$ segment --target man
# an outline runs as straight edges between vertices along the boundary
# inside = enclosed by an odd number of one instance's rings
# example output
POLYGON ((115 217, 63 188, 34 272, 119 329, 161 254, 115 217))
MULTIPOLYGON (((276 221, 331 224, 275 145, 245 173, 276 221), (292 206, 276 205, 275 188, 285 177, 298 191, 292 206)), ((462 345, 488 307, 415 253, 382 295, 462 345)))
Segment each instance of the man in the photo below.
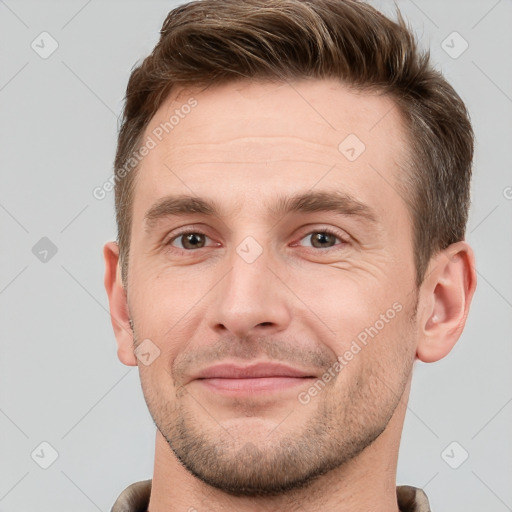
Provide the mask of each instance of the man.
POLYGON ((463 101, 418 49, 401 16, 395 24, 368 5, 352 0, 206 0, 187 4, 168 13, 158 45, 130 77, 115 164, 118 241, 105 244, 106 286, 120 360, 127 365, 138 365, 144 397, 157 428, 153 479, 128 486, 115 503, 112 511, 370 511, 430 511, 424 491, 395 484, 398 450, 415 360, 435 362, 448 354, 462 333, 476 284, 473 251, 464 239, 469 204, 473 135, 463 101))

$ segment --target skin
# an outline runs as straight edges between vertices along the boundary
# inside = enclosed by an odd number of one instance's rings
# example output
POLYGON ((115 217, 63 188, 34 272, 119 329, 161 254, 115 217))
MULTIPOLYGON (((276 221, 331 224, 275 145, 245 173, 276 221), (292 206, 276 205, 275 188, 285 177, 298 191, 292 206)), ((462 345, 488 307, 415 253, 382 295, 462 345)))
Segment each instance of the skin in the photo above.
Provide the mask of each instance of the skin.
POLYGON ((198 511, 363 511, 396 512, 396 466, 414 361, 435 362, 448 354, 462 333, 476 284, 474 253, 465 241, 456 242, 433 257, 421 288, 416 290, 411 217, 396 185, 407 144, 406 130, 392 99, 386 96, 357 93, 330 79, 284 83, 236 82, 201 90, 179 89, 164 102, 145 131, 147 136, 193 95, 198 105, 142 160, 135 186, 128 279, 123 287, 115 241, 104 245, 105 283, 121 363, 138 366, 145 398, 157 428, 150 512, 185 511, 193 507, 198 511), (255 361, 282 361, 315 377, 284 391, 240 397, 221 396, 193 378, 199 370, 224 361, 246 364, 255 361), (276 197, 316 191, 345 192, 374 209, 377 223, 330 211, 277 214, 273 208, 276 197), (149 228, 143 216, 160 199, 177 193, 215 200, 221 209, 215 217, 198 213, 161 218, 149 228), (305 392, 348 350, 359 335, 396 304, 402 308, 366 343, 306 404, 298 401, 299 392, 305 392), (350 134, 356 134, 367 148, 355 161, 349 161, 337 147, 350 134), (159 356, 147 366, 133 352, 147 338, 160 350, 159 356), (236 249, 250 235, 263 251, 251 264, 236 249), (178 229, 198 233, 193 245, 177 235, 178 229), (335 235, 315 243, 324 229, 335 230, 335 235))

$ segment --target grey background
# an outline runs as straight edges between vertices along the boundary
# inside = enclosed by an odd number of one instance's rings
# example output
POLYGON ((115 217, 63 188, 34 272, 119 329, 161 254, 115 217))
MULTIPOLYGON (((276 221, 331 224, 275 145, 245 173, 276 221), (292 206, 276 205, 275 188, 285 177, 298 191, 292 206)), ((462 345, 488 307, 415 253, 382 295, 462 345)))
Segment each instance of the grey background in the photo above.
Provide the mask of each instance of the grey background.
MULTIPOLYGON (((155 429, 143 399, 136 368, 127 368, 118 361, 103 283, 102 245, 115 237, 113 194, 99 202, 91 193, 111 175, 119 112, 131 67, 152 50, 165 15, 178 1, 68 1, 64 2, 0 0, 0 313, 1 317, 0 400, 0 511, 108 511, 120 491, 131 482, 152 476, 155 429), (59 43, 55 52, 44 60, 30 45, 45 30, 59 43), (47 442, 58 452, 58 459, 45 470, 39 465, 51 462, 51 450, 41 443, 47 442)), ((512 188, 512 68, 510 63, 512 7, 511 0, 450 1, 404 0, 397 2, 425 46, 431 47, 433 58, 469 106, 477 137, 473 198, 466 240, 475 248, 478 286, 464 334, 448 358, 432 365, 417 363, 399 458, 398 483, 425 487, 434 511, 512 511, 512 314, 512 188), (470 44, 467 50, 455 60, 443 50, 446 40, 454 52, 461 50, 461 40, 450 36, 455 30, 470 44), (461 462, 464 449, 470 457, 455 470, 448 466, 461 462)), ((393 12, 392 2, 373 2, 388 14, 393 12)))

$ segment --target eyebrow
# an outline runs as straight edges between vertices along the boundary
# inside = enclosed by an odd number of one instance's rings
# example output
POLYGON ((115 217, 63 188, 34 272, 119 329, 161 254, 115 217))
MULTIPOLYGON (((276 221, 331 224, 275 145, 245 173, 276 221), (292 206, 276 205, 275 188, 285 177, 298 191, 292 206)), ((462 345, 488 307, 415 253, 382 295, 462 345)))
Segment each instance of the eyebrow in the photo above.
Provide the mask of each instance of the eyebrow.
POLYGON ((338 191, 317 191, 302 193, 290 196, 279 196, 274 207, 270 208, 273 214, 280 217, 290 213, 332 212, 341 215, 358 217, 372 223, 377 223, 377 215, 373 208, 357 199, 349 194, 338 191))
MULTIPOLYGON (((283 217, 290 213, 330 212, 346 216, 353 216, 373 224, 378 224, 377 215, 374 209, 349 194, 337 191, 307 191, 309 192, 295 194, 291 196, 279 196, 269 210, 274 217, 283 217)), ((195 214, 199 214, 211 217, 222 217, 222 208, 216 201, 195 196, 183 195, 166 196, 155 203, 145 214, 144 219, 147 232, 161 219, 173 216, 183 216, 195 214)))

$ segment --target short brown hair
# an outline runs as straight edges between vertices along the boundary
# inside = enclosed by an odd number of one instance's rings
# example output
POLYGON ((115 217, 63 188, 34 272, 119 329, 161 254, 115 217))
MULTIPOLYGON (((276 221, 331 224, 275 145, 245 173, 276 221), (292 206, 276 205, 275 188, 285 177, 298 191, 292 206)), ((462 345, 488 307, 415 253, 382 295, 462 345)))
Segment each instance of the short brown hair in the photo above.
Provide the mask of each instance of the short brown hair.
POLYGON ((132 72, 128 84, 115 161, 115 196, 121 271, 126 286, 132 217, 132 207, 136 168, 127 173, 126 164, 141 143, 145 128, 175 86, 206 86, 244 79, 282 80, 335 78, 357 90, 387 94, 395 100, 408 131, 407 162, 400 162, 405 169, 396 185, 411 212, 417 288, 422 284, 431 256, 455 242, 464 239, 469 207, 473 152, 473 133, 468 113, 462 100, 441 74, 432 67, 428 51, 420 51, 414 36, 397 9, 397 22, 389 19, 372 7, 357 0, 198 0, 182 5, 169 13, 162 27, 160 40, 150 55, 132 72))

